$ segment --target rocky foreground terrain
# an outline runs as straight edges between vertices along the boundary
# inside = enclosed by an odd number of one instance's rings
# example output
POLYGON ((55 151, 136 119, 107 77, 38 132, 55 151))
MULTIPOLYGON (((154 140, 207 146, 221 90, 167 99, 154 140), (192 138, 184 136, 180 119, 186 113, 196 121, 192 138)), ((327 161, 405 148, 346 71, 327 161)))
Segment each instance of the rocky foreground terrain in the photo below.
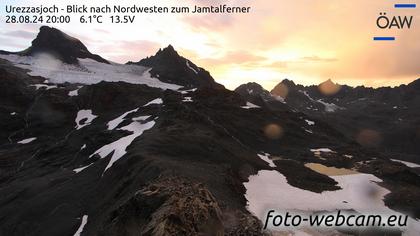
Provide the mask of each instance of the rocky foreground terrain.
MULTIPOLYGON (((78 40, 54 28, 41 27, 39 34, 28 49, 15 53, 0 51, 0 235, 247 235, 272 234, 262 230, 261 216, 252 209, 260 203, 252 197, 251 179, 265 172, 276 173, 288 180, 283 190, 294 189, 319 196, 324 193, 337 193, 346 188, 339 179, 312 168, 308 164, 351 170, 362 176, 376 177, 378 188, 388 190, 380 202, 388 209, 409 214, 413 220, 420 217, 420 177, 415 156, 419 154, 417 128, 420 122, 417 109, 420 89, 417 82, 395 89, 398 95, 388 95, 391 89, 345 88, 332 97, 321 97, 316 87, 303 87, 286 80, 288 96, 274 90, 269 93, 256 84, 243 85, 235 91, 231 91, 216 83, 209 72, 178 54, 172 46, 159 50, 154 56, 124 65, 114 63, 93 54, 78 40), (380 141, 368 135, 364 142, 351 133, 362 127, 380 133, 380 141), (390 129, 385 132, 378 132, 382 126, 390 129), (402 160, 413 162, 409 164, 400 162, 402 160)), ((361 233, 336 231, 335 235, 361 233)), ((353 205, 343 208, 355 210, 359 206, 353 205)), ((282 191, 280 183, 277 190, 282 191)))

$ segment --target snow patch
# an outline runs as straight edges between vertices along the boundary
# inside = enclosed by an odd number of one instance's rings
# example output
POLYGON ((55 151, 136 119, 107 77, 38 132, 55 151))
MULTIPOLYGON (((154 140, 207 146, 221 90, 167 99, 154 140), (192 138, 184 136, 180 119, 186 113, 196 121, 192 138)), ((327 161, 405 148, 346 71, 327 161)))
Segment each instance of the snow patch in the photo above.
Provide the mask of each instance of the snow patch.
POLYGON ((308 129, 306 129, 302 127, 305 131, 306 132, 312 134, 313 134, 313 131, 308 129))
POLYGON ((40 76, 48 79, 53 83, 59 84, 67 82, 71 83, 90 84, 95 84, 102 81, 115 82, 120 81, 135 84, 143 84, 151 87, 163 89, 177 90, 183 86, 166 83, 152 77, 150 73, 151 68, 135 65, 129 65, 113 63, 109 64, 101 63, 91 59, 78 59, 80 65, 76 65, 63 63, 61 61, 50 56, 45 57, 36 56, 0 55, 0 58, 5 59, 11 62, 16 66, 25 69, 30 70, 29 75, 34 76, 40 76))
MULTIPOLYGON (((285 176, 276 171, 260 170, 257 175, 250 176, 248 182, 244 183, 246 190, 245 196, 248 202, 247 206, 248 210, 264 222, 267 210, 273 209, 282 212, 297 212, 310 214, 315 212, 324 211, 334 212, 338 210, 354 210, 360 213, 371 214, 371 213, 388 214, 395 214, 400 215, 400 213, 394 211, 385 206, 383 199, 390 191, 378 185, 382 180, 370 174, 359 174, 331 176, 338 184, 342 189, 334 191, 325 191, 321 193, 317 193, 305 190, 289 185, 285 176), (372 197, 371 192, 376 192, 375 197, 372 197)), ((410 218, 406 235, 414 235, 419 226, 419 222, 410 218)))
POLYGON ((305 122, 310 126, 316 125, 315 124, 315 122, 310 120, 305 119, 305 122))
POLYGON ((134 121, 144 121, 151 117, 152 116, 138 116, 140 117, 135 117, 131 119, 134 121))
POLYGON ((328 112, 335 112, 337 110, 342 109, 344 109, 340 107, 333 103, 329 103, 322 101, 322 99, 316 101, 324 105, 325 107, 325 111, 328 112))
POLYGON ((84 86, 78 86, 78 89, 70 91, 69 90, 68 96, 78 96, 78 90, 84 86))
POLYGON ((80 236, 83 231, 85 226, 87 223, 88 219, 88 215, 84 215, 82 218, 81 224, 78 229, 75 233, 74 236, 80 236))
POLYGON ((317 149, 310 149, 311 153, 312 151, 314 155, 315 156, 319 158, 322 158, 321 154, 324 153, 334 153, 336 152, 328 148, 319 148, 317 149))
MULTIPOLYGON (((323 99, 316 100, 311 97, 310 96, 307 91, 305 91, 299 90, 299 92, 304 94, 309 100, 313 102, 317 102, 323 104, 325 107, 325 111, 328 112, 334 112, 339 109, 345 109, 341 107, 340 107, 333 103, 328 103, 321 100, 323 99)), ((311 108, 306 108, 309 109, 311 108)))
POLYGON ((32 138, 23 139, 23 140, 16 142, 19 144, 27 144, 32 142, 36 140, 37 138, 36 137, 32 137, 32 138))
POLYGON ((420 164, 418 164, 414 163, 405 161, 394 159, 390 159, 393 161, 401 163, 407 166, 407 167, 414 168, 420 168, 420 164))
POLYGON ((45 88, 45 90, 49 90, 55 88, 57 88, 57 86, 55 85, 38 84, 37 84, 34 84, 29 86, 35 87, 36 90, 38 90, 42 88, 45 88))
POLYGON ((79 173, 83 171, 85 169, 91 166, 93 163, 90 164, 86 166, 75 169, 72 170, 76 173, 79 173))
POLYGON ((307 98, 314 102, 317 101, 311 97, 310 96, 307 91, 299 90, 299 92, 304 94, 307 98))
POLYGON ((248 102, 247 101, 246 106, 241 106, 241 108, 247 109, 251 109, 260 108, 260 106, 258 106, 250 102, 248 102))
POLYGON ((117 126, 123 122, 125 117, 129 114, 135 112, 139 111, 138 110, 138 108, 136 109, 134 109, 130 111, 126 112, 120 116, 112 120, 107 123, 108 130, 112 130, 116 128, 117 126))
POLYGON ((291 210, 314 211, 322 210, 331 211, 338 209, 348 209, 363 210, 370 209, 374 206, 379 207, 384 207, 383 198, 389 191, 373 182, 383 182, 378 178, 369 174, 356 174, 350 175, 330 176, 335 180, 342 189, 335 191, 326 191, 321 193, 317 193, 302 189, 289 185, 284 175, 276 171, 261 170, 257 175, 250 176, 249 181, 244 184, 247 190, 245 196, 249 202, 248 205, 249 210, 254 213, 257 217, 261 217, 269 207, 281 210, 291 210), (375 199, 369 198, 365 192, 372 189, 376 190, 381 193, 379 199, 375 199))
POLYGON ((186 66, 196 74, 198 74, 198 71, 195 69, 190 65, 188 60, 186 60, 186 66))
POLYGON ((335 153, 334 151, 328 148, 320 148, 316 149, 310 149, 311 152, 322 152, 331 153, 335 153))
POLYGON ((198 89, 196 88, 192 88, 194 89, 185 90, 181 90, 180 93, 183 94, 188 94, 190 92, 194 92, 198 89))
POLYGON ((75 128, 78 130, 86 126, 91 124, 91 122, 98 116, 96 116, 92 114, 92 110, 80 110, 77 115, 76 120, 75 118, 76 126, 75 128))
POLYGON ((277 167, 276 166, 273 161, 272 159, 271 161, 270 157, 269 159, 270 155, 271 154, 265 153, 261 154, 257 154, 260 158, 269 164, 269 166, 275 168, 273 167, 277 167))
POLYGON ((155 125, 155 121, 150 121, 146 123, 141 123, 137 121, 133 121, 133 122, 126 126, 119 129, 120 130, 124 130, 132 132, 132 134, 121 138, 113 142, 102 147, 90 156, 91 157, 97 154, 101 157, 101 159, 107 156, 112 153, 112 156, 109 162, 104 171, 104 172, 108 170, 112 165, 127 153, 126 149, 136 138, 142 135, 144 131, 151 129, 155 125))
POLYGON ((181 101, 186 102, 193 102, 192 98, 190 97, 183 97, 185 98, 181 101))
POLYGON ((144 106, 144 107, 147 106, 155 104, 162 104, 163 102, 164 101, 160 98, 156 98, 158 99, 155 99, 151 101, 145 105, 144 106))

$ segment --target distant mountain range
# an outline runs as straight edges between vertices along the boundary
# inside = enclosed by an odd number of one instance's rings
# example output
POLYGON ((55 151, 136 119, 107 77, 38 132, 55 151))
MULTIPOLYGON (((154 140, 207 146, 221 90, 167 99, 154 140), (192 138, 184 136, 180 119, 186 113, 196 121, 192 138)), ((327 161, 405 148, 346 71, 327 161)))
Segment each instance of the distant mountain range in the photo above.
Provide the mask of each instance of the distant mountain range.
MULTIPOLYGON (((231 92, 216 82, 207 71, 180 55, 172 46, 159 50, 154 56, 125 64, 114 63, 90 52, 82 42, 56 29, 43 26, 29 48, 20 52, 0 52, 0 235, 206 235, 263 235, 261 217, 253 208, 262 198, 252 196, 251 181, 262 173, 272 173, 285 178, 287 187, 278 191, 292 190, 315 195, 339 193, 347 188, 337 177, 312 168, 314 164, 329 168, 348 169, 367 184, 387 189, 386 197, 379 199, 380 204, 390 210, 407 213, 414 219, 420 217, 420 173, 415 156, 419 154, 419 80, 405 87, 376 89, 340 86, 328 81, 319 86, 303 87, 286 79, 269 93, 256 83, 243 85, 231 92)), ((339 194, 339 204, 358 204, 351 198, 341 199, 339 194)), ((359 234, 354 231, 333 231, 334 235, 359 234)), ((291 199, 274 196, 286 203, 291 199)))
POLYGON ((272 97, 279 102, 291 108, 326 122, 349 138, 358 142, 362 145, 397 155, 401 154, 416 162, 420 153, 420 79, 406 85, 402 85, 394 88, 386 87, 374 89, 361 86, 357 87, 352 87, 345 85, 340 85, 328 80, 317 86, 308 86, 296 85, 293 81, 284 80, 276 86, 269 92, 254 83, 242 85, 235 90, 248 100, 253 101, 260 100, 259 104, 262 105, 267 103, 272 105, 273 101, 272 97))

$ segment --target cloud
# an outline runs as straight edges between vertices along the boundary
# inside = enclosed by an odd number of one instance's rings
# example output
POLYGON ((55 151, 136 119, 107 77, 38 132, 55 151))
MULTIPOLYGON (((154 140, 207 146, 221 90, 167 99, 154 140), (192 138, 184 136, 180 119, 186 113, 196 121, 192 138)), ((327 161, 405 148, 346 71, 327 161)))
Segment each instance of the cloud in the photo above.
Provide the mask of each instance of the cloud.
POLYGON ((286 61, 277 61, 272 63, 266 66, 269 67, 276 69, 280 69, 287 68, 288 64, 286 61))
POLYGON ((262 56, 257 55, 251 52, 245 51, 228 51, 224 56, 224 57, 218 59, 221 63, 226 64, 242 64, 247 63, 260 62, 266 60, 266 58, 262 56))
POLYGON ((130 61, 138 61, 141 59, 155 54, 161 46, 161 45, 155 42, 144 40, 138 40, 136 41, 120 41, 103 44, 98 49, 103 55, 113 61, 124 63, 130 61))
POLYGON ((307 62, 334 62, 338 60, 337 58, 324 58, 317 56, 307 56, 305 57, 301 57, 302 61, 307 62))
POLYGON ((10 38, 0 37, 0 43, 2 46, 2 48, 0 50, 13 51, 19 51, 24 49, 24 48, 28 46, 19 41, 14 40, 10 40, 10 38))
POLYGON ((192 16, 188 15, 183 17, 182 19, 186 25, 188 25, 192 31, 198 32, 207 31, 223 31, 227 30, 231 27, 234 22, 233 18, 226 15, 223 15, 215 17, 214 16, 210 14, 205 14, 207 15, 197 16, 192 16))
POLYGON ((14 37, 26 39, 34 39, 36 35, 36 33, 32 31, 20 30, 14 30, 12 31, 8 31, 4 33, 3 32, 3 36, 14 37))

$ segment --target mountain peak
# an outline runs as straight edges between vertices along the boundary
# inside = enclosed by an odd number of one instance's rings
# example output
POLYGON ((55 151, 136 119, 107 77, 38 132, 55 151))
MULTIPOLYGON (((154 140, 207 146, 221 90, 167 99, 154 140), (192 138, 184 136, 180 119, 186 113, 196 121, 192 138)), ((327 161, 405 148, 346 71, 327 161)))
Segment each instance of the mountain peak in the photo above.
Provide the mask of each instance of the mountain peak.
POLYGON ((407 85, 409 86, 418 89, 416 88, 420 89, 420 78, 417 79, 407 85))
POLYGON ((55 28, 46 26, 41 26, 39 32, 37 36, 32 42, 32 46, 23 52, 24 55, 29 55, 31 56, 40 53, 48 53, 53 55, 61 60, 66 63, 73 64, 78 63, 78 58, 88 58, 104 63, 109 63, 108 61, 97 55, 90 53, 86 46, 79 40, 66 34, 63 32, 55 28))
POLYGON ((287 79, 284 79, 281 83, 290 87, 296 86, 296 85, 293 80, 290 80, 286 78, 287 79))
POLYGON ((248 94, 252 95, 254 94, 258 95, 264 93, 268 93, 261 85, 255 82, 248 82, 250 83, 242 84, 234 90, 240 94, 248 94))
POLYGON ((209 72, 199 67, 189 60, 178 54, 178 53, 173 46, 169 44, 166 48, 160 49, 155 55, 142 59, 137 62, 128 62, 128 64, 132 64, 139 65, 152 68, 151 72, 152 76, 158 77, 161 81, 169 83, 173 83, 184 86, 189 87, 223 87, 219 84, 217 84, 211 76, 209 72))
POLYGON ((160 49, 159 50, 155 55, 155 57, 166 58, 166 59, 175 60, 179 60, 181 57, 172 45, 169 44, 166 48, 160 49))
POLYGON ((163 51, 176 52, 177 53, 174 47, 173 47, 170 43, 167 47, 162 50, 163 51))
POLYGON ((324 84, 332 84, 336 85, 337 84, 330 79, 328 79, 323 82, 319 84, 321 85, 324 84))
POLYGON ((333 95, 337 93, 341 90, 341 85, 338 84, 333 82, 331 79, 329 79, 319 84, 318 87, 319 91, 323 94, 329 96, 333 95))

